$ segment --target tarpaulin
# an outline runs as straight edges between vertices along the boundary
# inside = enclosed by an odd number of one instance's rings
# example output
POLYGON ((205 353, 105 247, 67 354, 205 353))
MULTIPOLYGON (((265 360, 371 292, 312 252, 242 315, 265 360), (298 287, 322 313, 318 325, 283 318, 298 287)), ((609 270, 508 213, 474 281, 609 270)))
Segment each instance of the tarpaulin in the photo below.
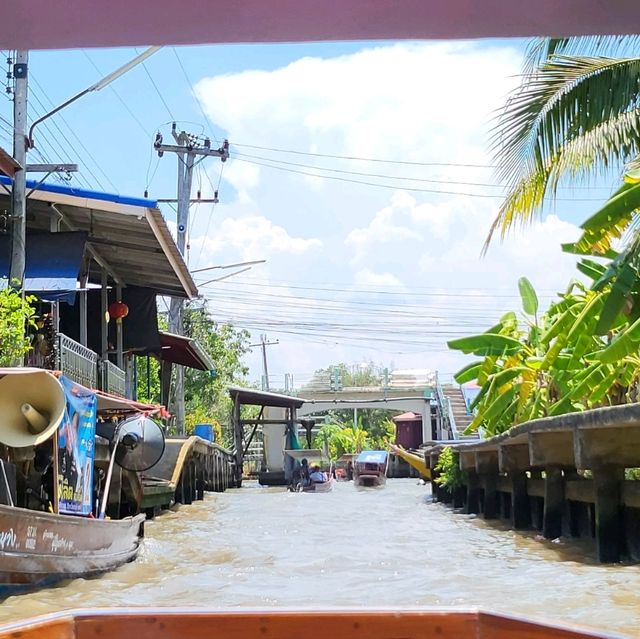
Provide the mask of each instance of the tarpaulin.
MULTIPOLYGON (((73 304, 85 246, 88 235, 84 232, 61 232, 59 233, 46 233, 28 234, 26 239, 25 290, 46 301, 61 300, 73 304)), ((11 239, 9 235, 2 235, 0 239, 0 278, 8 278, 10 273, 11 239)))

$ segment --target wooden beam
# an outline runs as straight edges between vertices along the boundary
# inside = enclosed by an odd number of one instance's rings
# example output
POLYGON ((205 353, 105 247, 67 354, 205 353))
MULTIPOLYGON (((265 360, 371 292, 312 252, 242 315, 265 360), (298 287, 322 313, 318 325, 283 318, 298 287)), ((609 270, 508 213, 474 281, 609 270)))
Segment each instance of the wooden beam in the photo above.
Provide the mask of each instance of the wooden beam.
POLYGON ((471 451, 462 451, 462 449, 459 453, 459 465, 461 470, 466 471, 473 471, 475 474, 476 466, 476 453, 471 451))
POLYGON ((619 468, 601 467, 593 469, 595 494, 596 534, 596 544, 598 560, 603 563, 615 563, 619 561, 623 550, 623 527, 621 501, 621 484, 625 472, 619 468))
POLYGON ((564 509, 564 479, 561 468, 555 467, 548 467, 545 471, 546 474, 544 482, 544 504, 542 533, 545 538, 550 539, 555 539, 561 536, 562 532, 562 520, 564 509))

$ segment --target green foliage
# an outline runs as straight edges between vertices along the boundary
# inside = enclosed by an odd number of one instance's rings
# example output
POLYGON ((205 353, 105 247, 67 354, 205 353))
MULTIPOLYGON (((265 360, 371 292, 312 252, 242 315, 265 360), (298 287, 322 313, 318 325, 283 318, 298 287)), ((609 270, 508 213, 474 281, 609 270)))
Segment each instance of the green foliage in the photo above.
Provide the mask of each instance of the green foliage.
POLYGON ((152 403, 156 404, 161 402, 160 362, 154 357, 150 356, 148 357, 136 357, 135 361, 137 377, 137 400, 143 403, 152 403))
POLYGON ((199 406, 193 410, 189 411, 185 417, 185 435, 192 435, 195 429, 195 426, 199 424, 211 424, 215 433, 215 442, 220 443, 223 439, 223 435, 222 428, 219 422, 211 418, 210 412, 199 406))
POLYGON ((640 146, 637 133, 640 128, 640 111, 637 106, 640 87, 640 60, 627 44, 638 40, 619 38, 617 42, 606 38, 545 39, 534 47, 520 85, 513 93, 499 116, 494 139, 499 178, 511 185, 508 194, 492 227, 487 244, 496 229, 503 235, 515 222, 531 222, 541 210, 546 197, 554 197, 559 183, 564 178, 587 178, 601 167, 620 165, 637 159, 640 146), (627 49, 632 53, 627 57, 612 57, 627 49))
POLYGON ((390 442, 395 438, 395 425, 391 420, 386 420, 370 432, 366 430, 361 426, 356 428, 351 425, 347 426, 330 423, 324 425, 320 428, 313 441, 313 447, 326 450, 333 461, 345 454, 355 454, 367 449, 384 450, 388 448, 390 442))
POLYGON ((438 458, 438 462, 434 470, 438 472, 439 476, 434 479, 437 484, 446 488, 451 491, 463 486, 466 480, 465 473, 460 469, 459 462, 459 454, 448 446, 443 449, 438 458))
POLYGON ((28 327, 36 328, 34 303, 36 299, 31 296, 22 297, 21 292, 9 287, 6 280, 0 282, 0 366, 12 366, 21 365, 25 356, 29 351, 31 347, 27 331, 28 327))
POLYGON ((200 423, 228 422, 231 406, 231 401, 227 393, 227 386, 235 384, 246 384, 245 380, 248 370, 241 358, 248 352, 249 334, 247 330, 239 330, 228 324, 219 324, 212 319, 205 304, 186 307, 183 318, 184 334, 197 340, 213 361, 215 366, 215 371, 200 371, 192 369, 185 369, 185 394, 186 414, 192 413, 201 415, 200 423))
MULTIPOLYGON (((624 316, 610 334, 603 336, 596 330, 611 289, 610 283, 598 291, 574 282, 541 317, 538 324, 522 328, 513 323, 513 314, 506 314, 499 324, 491 328, 491 335, 506 336, 517 341, 520 347, 497 355, 486 355, 486 334, 465 338, 463 350, 485 358, 461 369, 455 379, 460 383, 476 379, 481 389, 472 406, 476 413, 467 431, 481 430, 485 435, 494 435, 505 431, 515 424, 538 418, 630 401, 636 397, 640 367, 640 318, 632 323, 624 316)), ((460 340, 452 340, 448 346, 460 349, 460 340)))

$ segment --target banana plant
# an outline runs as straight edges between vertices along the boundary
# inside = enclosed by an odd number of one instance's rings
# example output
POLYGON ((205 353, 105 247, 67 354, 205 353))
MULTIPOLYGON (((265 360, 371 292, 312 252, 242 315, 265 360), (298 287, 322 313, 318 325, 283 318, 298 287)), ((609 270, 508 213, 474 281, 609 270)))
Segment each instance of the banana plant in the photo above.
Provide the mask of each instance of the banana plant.
MULTIPOLYGON (((538 319, 537 296, 529 281, 522 277, 519 286, 527 329, 519 327, 514 313, 507 314, 487 333, 450 341, 448 347, 485 358, 464 367, 455 377, 460 384, 476 380, 481 389, 472 406, 476 414, 467 431, 481 429, 487 435, 499 434, 516 424, 547 415, 556 415, 629 400, 630 393, 637 385, 640 344, 640 318, 630 324, 624 316, 616 315, 614 336, 600 335, 597 328, 611 293, 612 283, 595 290, 577 281, 572 281, 566 292, 538 319)), ((578 267, 583 273, 588 272, 593 280, 601 279, 606 267, 585 258, 578 267)))

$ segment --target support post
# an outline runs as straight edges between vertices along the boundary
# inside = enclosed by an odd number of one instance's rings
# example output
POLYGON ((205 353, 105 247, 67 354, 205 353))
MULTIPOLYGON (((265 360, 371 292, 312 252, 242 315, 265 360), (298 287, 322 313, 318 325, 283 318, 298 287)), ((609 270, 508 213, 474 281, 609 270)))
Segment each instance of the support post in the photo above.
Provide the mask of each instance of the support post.
MULTIPOLYGON (((117 361, 117 366, 122 370, 124 370, 123 343, 122 321, 116 321, 116 339, 117 361)), ((121 301, 122 289, 121 285, 117 285, 116 291, 117 301, 121 301)))
POLYGON ((614 563, 619 561, 623 550, 622 545, 623 536, 622 529, 621 498, 621 482, 624 476, 624 471, 617 468, 602 467, 593 469, 593 478, 595 489, 595 511, 596 541, 598 560, 603 563, 614 563))
POLYGON ((511 512, 514 529, 527 529, 530 525, 530 515, 529 500, 527 492, 527 478, 525 472, 513 472, 510 476, 512 486, 511 501, 511 512))
POLYGON ((80 325, 80 343, 86 347, 88 343, 87 328, 87 294, 88 272, 87 274, 88 266, 85 261, 83 268, 83 272, 80 279, 79 305, 80 325))
POLYGON ((466 507, 465 512, 468 514, 477 514, 480 509, 480 483, 478 475, 473 471, 468 470, 467 473, 467 490, 466 507))
POLYGON ((101 317, 100 321, 101 331, 101 357, 103 360, 108 358, 108 322, 107 318, 108 306, 108 291, 107 287, 108 283, 106 270, 103 268, 101 271, 101 317))
POLYGON ((548 539, 555 539, 561 536, 562 532, 562 519, 564 507, 564 478, 561 469, 556 467, 549 467, 545 469, 546 476, 544 482, 544 505, 542 529, 543 536, 548 539))
POLYGON ((494 474, 488 474, 483 476, 482 477, 482 482, 484 498, 483 499, 483 519, 496 519, 498 516, 498 504, 497 481, 497 476, 494 474))
POLYGON ((11 234, 12 242, 9 286, 17 285, 21 288, 24 282, 26 257, 25 251, 26 247, 26 142, 27 108, 28 84, 28 51, 17 51, 13 72, 15 80, 14 109, 13 156, 20 167, 15 173, 12 192, 11 211, 11 234))

